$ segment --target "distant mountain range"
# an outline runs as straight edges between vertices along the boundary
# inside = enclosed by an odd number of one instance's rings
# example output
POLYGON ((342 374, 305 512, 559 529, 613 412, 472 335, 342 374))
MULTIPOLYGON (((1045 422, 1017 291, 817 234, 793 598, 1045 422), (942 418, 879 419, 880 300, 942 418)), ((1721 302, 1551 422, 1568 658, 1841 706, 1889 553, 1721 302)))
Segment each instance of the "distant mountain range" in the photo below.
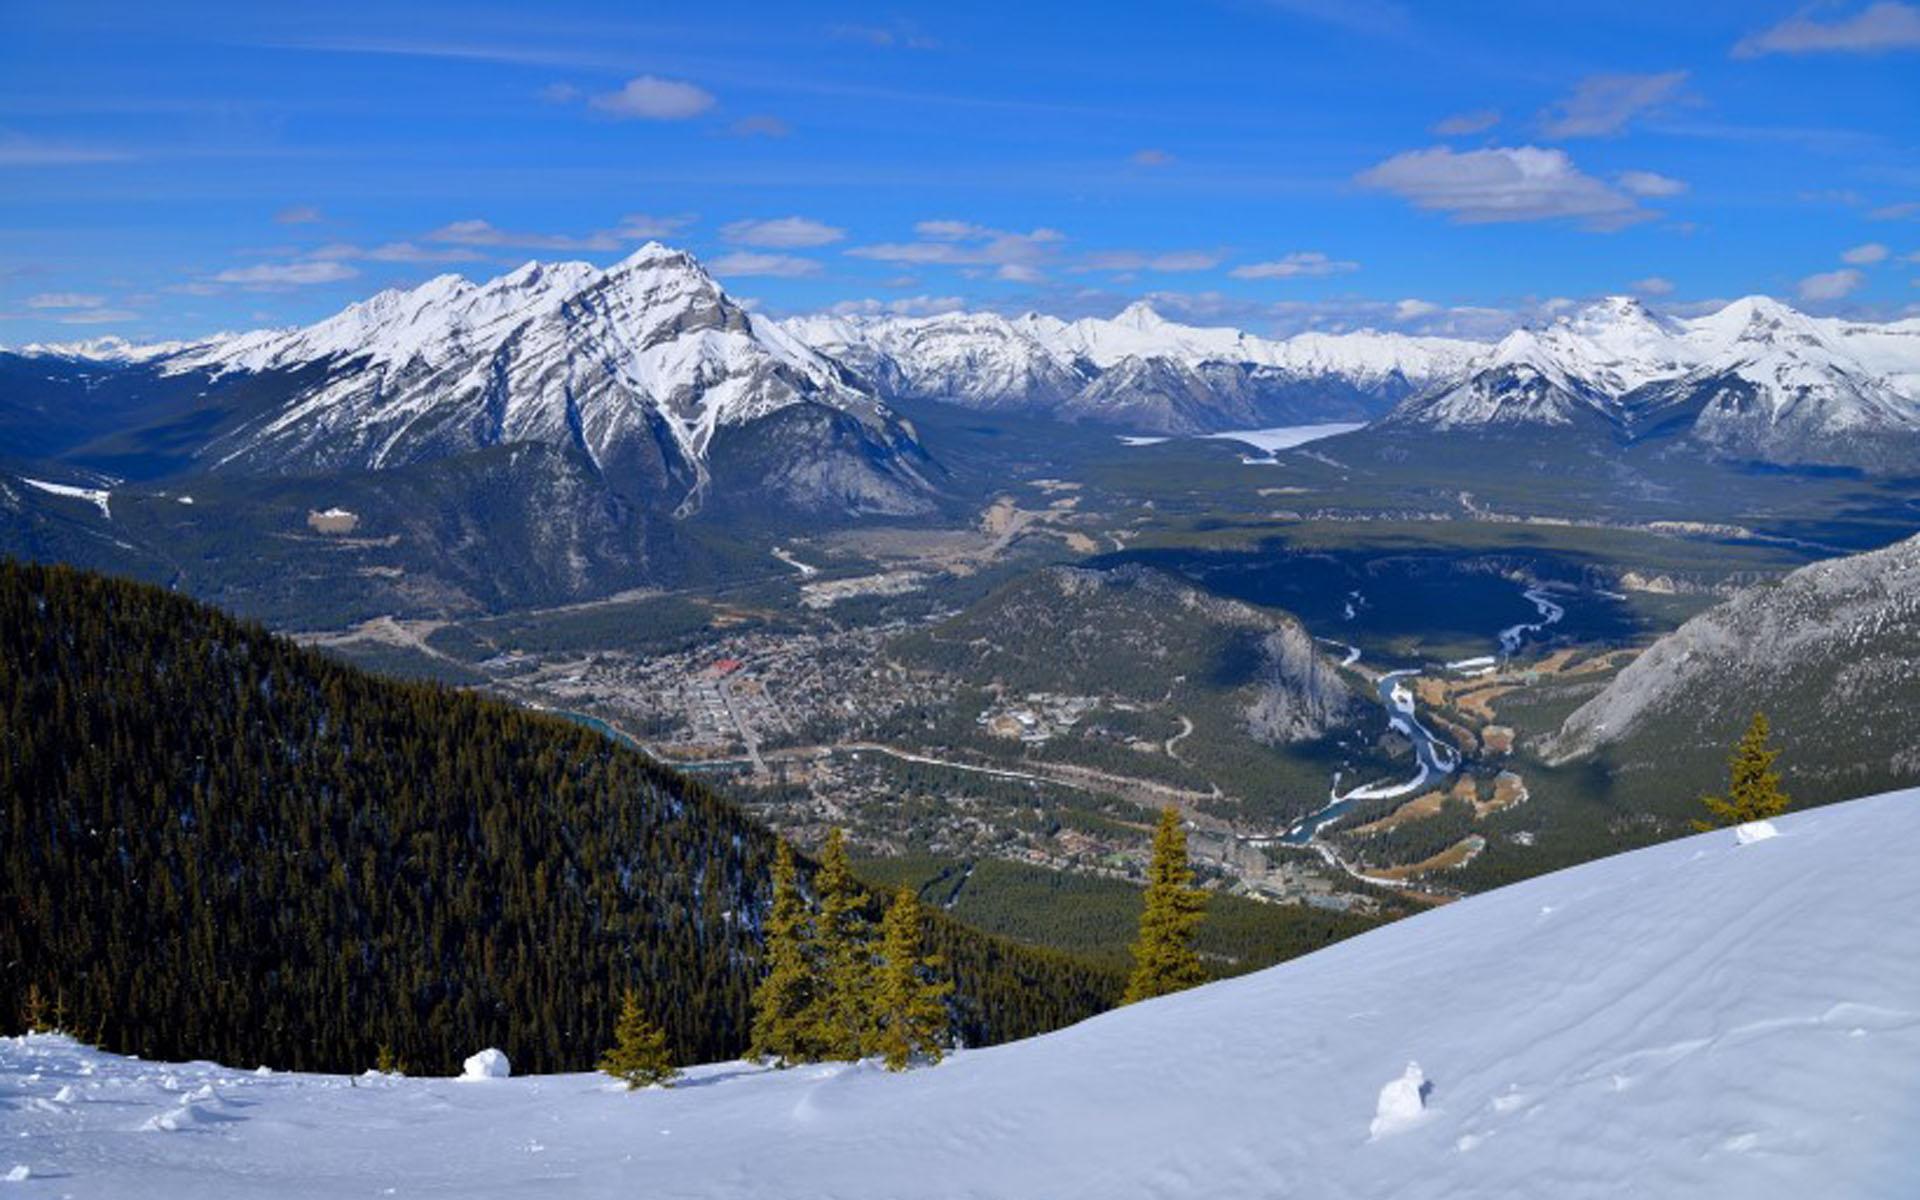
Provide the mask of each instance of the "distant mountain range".
POLYGON ((1517 330, 1472 362, 1460 376, 1409 398, 1381 422, 1381 428, 1433 432, 1562 431, 1576 438, 1608 437, 1628 443, 1677 437, 1719 456, 1772 463, 1905 469, 1920 446, 1920 320, 1873 324, 1810 317, 1765 297, 1747 297, 1705 316, 1683 321, 1655 314, 1636 300, 1612 297, 1542 327, 1517 330))

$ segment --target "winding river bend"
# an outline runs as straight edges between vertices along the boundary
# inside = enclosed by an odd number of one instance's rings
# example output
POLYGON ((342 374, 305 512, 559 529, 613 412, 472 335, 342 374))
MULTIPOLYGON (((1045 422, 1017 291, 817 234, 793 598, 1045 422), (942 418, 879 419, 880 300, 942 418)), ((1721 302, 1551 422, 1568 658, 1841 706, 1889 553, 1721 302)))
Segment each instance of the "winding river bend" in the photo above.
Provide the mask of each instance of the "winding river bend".
MULTIPOLYGON (((1414 693, 1403 681, 1419 676, 1419 669, 1403 669, 1383 674, 1377 681, 1378 694, 1389 715, 1389 725, 1413 742, 1417 766, 1416 775, 1403 782, 1377 781, 1341 793, 1339 775, 1335 777, 1327 805, 1297 822, 1279 840, 1285 844, 1303 846, 1313 843, 1322 828, 1342 818, 1359 802, 1403 796, 1418 792, 1430 782, 1450 775, 1459 768, 1459 754, 1450 746, 1438 742, 1419 720, 1414 693)), ((1567 610, 1544 587, 1530 586, 1521 595, 1537 609, 1540 620, 1508 626, 1496 635, 1502 660, 1518 652, 1525 642, 1563 619, 1567 610)), ((1359 660, 1359 649, 1346 645, 1348 653, 1341 665, 1350 666, 1359 660)))

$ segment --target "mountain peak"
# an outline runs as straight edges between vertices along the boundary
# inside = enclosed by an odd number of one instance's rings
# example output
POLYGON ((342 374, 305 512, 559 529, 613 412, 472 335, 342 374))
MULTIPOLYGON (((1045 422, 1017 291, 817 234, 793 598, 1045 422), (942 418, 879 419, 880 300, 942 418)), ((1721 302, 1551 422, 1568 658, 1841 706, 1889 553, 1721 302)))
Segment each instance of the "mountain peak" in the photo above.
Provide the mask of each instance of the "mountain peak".
POLYGON ((1115 324, 1142 330, 1157 328, 1168 324, 1149 302, 1143 299, 1132 302, 1112 319, 1115 324))

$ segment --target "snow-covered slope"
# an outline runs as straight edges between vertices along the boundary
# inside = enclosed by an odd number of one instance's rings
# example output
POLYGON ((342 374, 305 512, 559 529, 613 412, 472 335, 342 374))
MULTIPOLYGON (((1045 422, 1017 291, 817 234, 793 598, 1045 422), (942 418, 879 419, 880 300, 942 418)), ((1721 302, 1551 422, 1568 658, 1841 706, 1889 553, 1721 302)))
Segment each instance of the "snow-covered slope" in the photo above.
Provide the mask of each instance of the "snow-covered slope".
POLYGON ((1149 434, 1198 433, 1268 424, 1370 417, 1421 385, 1457 372, 1486 347, 1477 342, 1386 333, 1306 334, 1276 341, 1231 328, 1197 327, 1166 320, 1145 302, 1137 302, 1110 319, 1086 318, 1070 322, 1032 312, 1016 318, 969 311, 926 317, 808 316, 784 322, 793 336, 864 375, 887 395, 953 402, 980 409, 1022 409, 1149 434))
POLYGON ((1745 1200, 1910 1197, 1920 1172, 1920 924, 1920 875, 1911 862, 1920 792, 1903 792, 1785 817, 1775 837, 1742 845, 1730 830, 1674 842, 1471 898, 1255 975, 1122 1010, 1049 1036, 977 1052, 897 1077, 863 1065, 766 1073, 732 1064, 699 1069, 676 1089, 628 1094, 591 1075, 467 1082, 270 1075, 113 1058, 55 1038, 0 1040, 0 1174, 17 1165, 36 1192, 106 1197, 417 1195, 688 1198, 1250 1198, 1515 1200, 1704 1196, 1745 1200))
POLYGON ((1773 462, 1898 466, 1920 445, 1920 328, 1914 321, 1877 325, 1810 317, 1766 297, 1748 297, 1690 321, 1654 315, 1636 300, 1615 297, 1601 301, 1539 328, 1517 330, 1459 376, 1406 399, 1384 422, 1387 427, 1451 430, 1598 426, 1628 440, 1680 433, 1708 451, 1773 462))

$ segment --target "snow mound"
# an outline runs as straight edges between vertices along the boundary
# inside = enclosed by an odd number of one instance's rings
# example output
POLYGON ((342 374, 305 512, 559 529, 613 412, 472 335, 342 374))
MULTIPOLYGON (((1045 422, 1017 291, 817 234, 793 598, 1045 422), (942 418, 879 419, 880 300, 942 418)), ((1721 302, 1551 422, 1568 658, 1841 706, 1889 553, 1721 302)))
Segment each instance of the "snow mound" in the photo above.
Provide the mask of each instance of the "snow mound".
POLYGON ((209 1113, 196 1103, 186 1102, 148 1118, 139 1128, 144 1132, 182 1132, 208 1123, 209 1113))
POLYGON ((1376 1114, 1369 1128, 1370 1139, 1375 1140, 1405 1131, 1420 1123, 1426 1115, 1426 1097, 1430 1087, 1418 1062, 1410 1062, 1401 1076, 1381 1087, 1376 1104, 1376 1114))
POLYGON ((508 1057, 499 1049, 487 1048, 464 1060, 462 1079, 468 1081, 509 1078, 512 1072, 508 1057))
POLYGON ((6 1183, 19 1183, 28 1181, 31 1176, 31 1169, 23 1164, 16 1164, 10 1168, 3 1178, 6 1183))
POLYGON ((1774 838, 1779 836, 1778 830, 1770 821, 1761 820, 1742 824, 1735 829, 1737 845, 1745 845, 1774 838))

